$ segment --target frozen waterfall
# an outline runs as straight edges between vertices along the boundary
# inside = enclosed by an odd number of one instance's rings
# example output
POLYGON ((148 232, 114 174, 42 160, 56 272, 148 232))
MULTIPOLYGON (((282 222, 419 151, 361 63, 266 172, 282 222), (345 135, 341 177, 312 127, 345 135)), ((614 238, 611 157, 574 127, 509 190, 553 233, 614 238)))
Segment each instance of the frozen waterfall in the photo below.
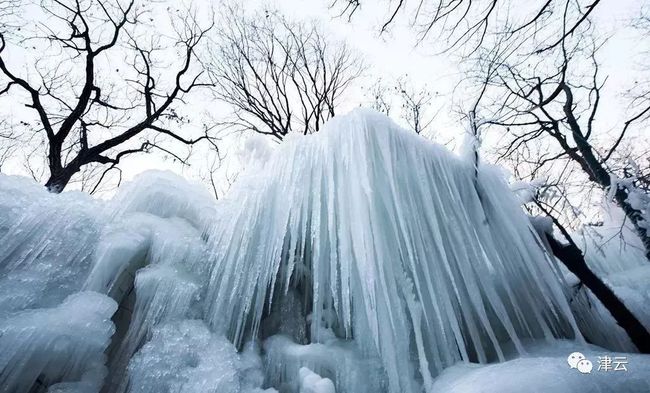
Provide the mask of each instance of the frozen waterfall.
POLYGON ((227 196, 215 203, 203 189, 168 173, 146 173, 120 191, 111 201, 96 200, 75 191, 53 196, 28 180, 0 175, 0 392, 251 392, 276 389, 282 392, 432 392, 435 377, 458 361, 488 363, 504 360, 506 344, 523 354, 525 338, 582 340, 567 301, 558 267, 549 257, 498 169, 484 166, 476 178, 472 164, 398 127, 380 114, 358 110, 330 121, 320 134, 291 138, 240 177, 227 196))

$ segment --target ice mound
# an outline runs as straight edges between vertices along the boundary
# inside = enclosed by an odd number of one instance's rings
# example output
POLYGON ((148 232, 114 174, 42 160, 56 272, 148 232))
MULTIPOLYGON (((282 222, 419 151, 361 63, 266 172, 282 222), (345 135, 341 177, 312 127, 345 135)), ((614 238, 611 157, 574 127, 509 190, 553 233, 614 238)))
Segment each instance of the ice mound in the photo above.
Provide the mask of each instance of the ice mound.
POLYGON ((92 265, 92 255, 100 237, 101 227, 106 220, 104 210, 99 203, 85 194, 74 192, 57 195, 50 194, 41 186, 27 179, 1 175, 0 180, 0 316, 23 309, 49 307, 58 305, 69 295, 79 290, 92 265))
POLYGON ((224 337, 213 335, 201 320, 187 320, 185 321, 165 324, 155 328, 151 338, 133 358, 129 366, 130 382, 130 391, 144 393, 176 392, 181 393, 203 392, 210 393, 251 393, 262 384, 261 364, 250 361, 246 351, 240 356, 231 342, 224 337))
POLYGON ((106 296, 91 292, 81 292, 72 295, 65 299, 62 304, 54 308, 25 310, 0 321, 0 389, 4 392, 28 392, 35 386, 57 386, 55 391, 67 391, 73 389, 84 389, 80 391, 98 391, 102 385, 106 372, 104 350, 108 347, 114 328, 110 319, 116 308, 115 302, 106 296), (64 384, 54 384, 60 381, 68 381, 64 384))
POLYGON ((50 194, 41 186, 27 179, 0 175, 0 392, 40 392, 47 388, 52 392, 98 392, 106 375, 105 352, 115 328, 111 320, 116 308, 115 302, 107 296, 92 292, 79 292, 87 275, 92 268, 94 251, 101 236, 101 227, 107 219, 103 206, 85 194, 74 192, 57 195, 50 194))
POLYGON ((300 388, 299 393, 335 393, 334 385, 330 379, 321 377, 317 374, 305 367, 302 367, 299 371, 300 384, 300 388))
POLYGON ((332 339, 322 342, 303 345, 297 344, 288 337, 280 335, 276 335, 266 340, 264 344, 267 384, 278 388, 282 391, 302 391, 301 389, 313 389, 302 386, 323 385, 329 385, 329 382, 320 382, 321 378, 328 379, 332 384, 335 380, 339 392, 370 393, 385 391, 386 383, 381 367, 381 363, 375 360, 364 358, 357 352, 351 343, 342 340, 332 339), (310 372, 300 371, 305 367, 310 372), (306 377, 313 382, 306 383, 306 377), (312 374, 319 377, 315 379, 312 374))
POLYGON ((400 128, 381 115, 363 110, 331 120, 320 134, 290 139, 275 151, 264 151, 264 164, 250 166, 226 197, 215 202, 205 190, 167 172, 153 172, 141 175, 109 201, 98 201, 78 192, 51 195, 29 181, 0 175, 0 319, 2 360, 0 392, 11 391, 10 385, 43 391, 126 392, 256 392, 274 388, 284 393, 336 391, 340 393, 432 391, 436 375, 460 361, 487 363, 508 359, 511 353, 526 354, 522 339, 582 338, 570 310, 559 269, 549 257, 500 172, 483 166, 476 177, 474 165, 400 128), (45 322, 77 309, 78 313, 59 329, 45 322), (71 340, 57 340, 69 328, 79 335, 71 340), (56 359, 55 364, 35 364, 36 360, 56 359))

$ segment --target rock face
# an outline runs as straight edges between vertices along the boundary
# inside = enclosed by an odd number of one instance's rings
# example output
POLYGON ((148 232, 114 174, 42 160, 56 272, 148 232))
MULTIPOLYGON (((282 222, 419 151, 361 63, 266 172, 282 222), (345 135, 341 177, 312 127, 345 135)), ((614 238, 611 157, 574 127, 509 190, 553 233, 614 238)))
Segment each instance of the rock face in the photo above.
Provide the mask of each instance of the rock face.
MULTIPOLYGON (((93 347, 95 358, 106 358, 103 372, 67 373, 45 365, 36 369, 0 354, 0 387, 7 381, 17 381, 29 391, 36 383, 72 382, 95 378, 86 391, 106 391, 243 392, 270 386, 285 391, 391 392, 418 392, 432 388, 434 376, 458 361, 490 362, 504 359, 504 343, 512 343, 515 352, 522 352, 521 339, 565 337, 581 341, 555 266, 549 258, 498 170, 486 167, 476 173, 474 165, 398 127, 382 115, 360 110, 332 120, 320 134, 291 139, 243 175, 226 198, 215 203, 205 191, 168 173, 148 173, 124 188, 110 201, 96 201, 77 193, 49 194, 24 180, 0 176, 0 268, 3 276, 23 281, 20 289, 7 279, 0 280, 0 327, 3 331, 36 328, 40 319, 23 317, 40 309, 57 309, 68 296, 95 296, 103 326, 115 323, 117 333, 93 347)), ((90 325, 68 332, 79 336, 97 334, 90 325)), ((61 359, 55 350, 74 344, 65 341, 51 351, 53 363, 61 359)), ((0 335, 0 348, 9 348, 8 335, 0 335)))

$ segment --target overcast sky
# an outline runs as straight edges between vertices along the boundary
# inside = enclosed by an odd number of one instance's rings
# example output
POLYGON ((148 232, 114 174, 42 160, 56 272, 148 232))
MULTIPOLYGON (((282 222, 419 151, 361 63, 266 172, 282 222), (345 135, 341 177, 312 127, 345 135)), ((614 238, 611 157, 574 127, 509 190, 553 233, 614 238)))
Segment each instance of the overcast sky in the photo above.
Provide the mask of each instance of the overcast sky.
MULTIPOLYGON (((340 113, 364 104, 363 89, 379 78, 390 80, 406 74, 415 86, 425 86, 438 97, 433 103, 440 111, 433 126, 435 137, 440 143, 459 138, 466 126, 458 121, 458 115, 452 111, 462 107, 464 97, 454 94, 454 88, 463 76, 455 60, 447 54, 435 54, 440 48, 435 45, 435 36, 417 46, 414 34, 406 17, 397 20, 388 33, 379 34, 379 28, 386 17, 388 0, 366 0, 363 6, 349 23, 346 18, 337 18, 334 11, 328 8, 331 0, 241 0, 242 5, 250 10, 259 7, 276 8, 292 19, 316 21, 335 39, 346 41, 363 59, 368 68, 365 79, 361 79, 349 95, 340 113)), ((595 17, 600 36, 611 36, 609 42, 600 54, 603 74, 610 74, 603 101, 612 103, 604 115, 603 123, 613 123, 622 116, 621 106, 617 104, 621 87, 630 84, 638 67, 640 47, 638 39, 627 27, 642 5, 642 0, 609 0, 599 5, 595 17)), ((206 159, 202 157, 195 158, 196 165, 192 168, 183 168, 169 160, 165 160, 156 155, 144 155, 124 161, 125 178, 131 178, 143 170, 155 168, 172 170, 196 178, 198 168, 206 159)), ((227 160, 237 160, 234 152, 242 141, 232 138, 224 143, 224 150, 230 153, 227 160)), ((212 102, 204 102, 199 107, 219 113, 224 107, 212 102)), ((7 170, 14 173, 24 173, 23 169, 15 165, 7 170)), ((225 163, 224 168, 230 166, 232 171, 237 171, 238 163, 225 163)), ((11 60, 15 65, 24 60, 17 54, 11 60)), ((3 111, 21 111, 25 110, 6 106, 3 111)))

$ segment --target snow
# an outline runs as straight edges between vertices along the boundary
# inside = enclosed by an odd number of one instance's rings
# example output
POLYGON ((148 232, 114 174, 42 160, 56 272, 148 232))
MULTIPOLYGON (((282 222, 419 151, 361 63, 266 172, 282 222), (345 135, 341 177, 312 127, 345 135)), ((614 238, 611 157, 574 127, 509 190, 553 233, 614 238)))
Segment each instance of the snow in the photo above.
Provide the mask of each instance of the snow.
POLYGON ((596 393, 600 392, 637 393, 650 391, 650 358, 646 355, 611 352, 592 345, 578 345, 574 342, 559 341, 552 344, 526 341, 527 356, 515 358, 502 363, 489 365, 459 364, 445 370, 437 380, 434 386, 434 392, 457 393, 518 393, 523 391, 534 393, 596 393), (579 352, 594 364, 590 373, 584 374, 568 365, 568 357, 574 352, 579 352), (627 372, 620 369, 616 371, 599 367, 606 356, 612 359, 622 356, 627 372))
MULTIPOLYGON (((585 259, 592 270, 603 280, 646 327, 650 328, 650 314, 646 306, 650 300, 648 283, 650 279, 650 267, 644 253, 644 247, 621 209, 607 202, 603 207, 603 222, 597 226, 586 226, 570 235, 585 254, 585 259)), ((571 307, 581 330, 589 342, 614 350, 634 352, 636 349, 623 329, 619 327, 611 315, 587 288, 581 285, 576 277, 563 268, 563 273, 569 286, 569 299, 571 307)))
POLYGON ((620 208, 611 203, 605 203, 603 207, 603 222, 598 226, 586 226, 572 235, 574 239, 585 253, 585 257, 591 268, 603 276, 632 269, 648 264, 648 260, 644 254, 644 248, 639 238, 636 234, 631 224, 620 208))
MULTIPOLYGON (((636 173, 632 177, 620 178, 614 174, 610 174, 610 184, 607 196, 607 199, 611 202, 614 198, 616 192, 620 189, 624 190, 627 195, 626 201, 628 202, 633 209, 637 210, 640 216, 640 219, 638 223, 639 227, 650 231, 650 196, 634 185, 634 183, 637 179, 636 173)), ((630 160, 631 167, 636 170, 637 173, 640 173, 637 164, 630 160)))
POLYGON ((536 179, 530 182, 519 181, 511 182, 510 184, 510 188, 520 201, 521 205, 531 202, 535 200, 535 196, 539 189, 545 185, 547 180, 542 178, 540 179, 536 179))
MULTIPOLYGON (((586 338, 593 343, 614 350, 632 352, 637 350, 627 335, 601 303, 597 300, 589 290, 579 285, 572 296, 571 305, 579 325, 585 333, 586 338)), ((650 301, 650 288, 648 284, 650 280, 650 265, 646 265, 607 275, 603 275, 604 280, 615 293, 646 328, 650 329, 650 311, 647 306, 650 301)))
POLYGON ((335 393, 334 385, 330 379, 321 377, 317 374, 305 367, 302 367, 299 371, 300 384, 300 388, 299 393, 335 393))
MULTIPOLYGON (((577 324, 587 332, 607 332, 611 324, 605 317, 584 322, 591 313, 568 302, 572 294, 554 260, 548 256, 535 228, 521 210, 500 169, 482 165, 477 175, 473 161, 458 157, 374 113, 360 110, 330 121, 319 134, 290 138, 274 150, 256 140, 247 145, 254 161, 225 197, 216 202, 205 189, 168 172, 147 172, 121 188, 113 200, 101 201, 73 191, 54 196, 28 180, 0 175, 0 362, 0 391, 29 391, 36 382, 50 391, 107 392, 300 392, 432 392, 452 371, 475 378, 459 364, 482 363, 480 370, 514 366, 540 360, 507 360, 530 353, 524 344, 533 338, 553 347, 559 337, 585 344, 577 324)), ((630 298, 648 290, 641 281, 622 275, 619 290, 630 298)))

